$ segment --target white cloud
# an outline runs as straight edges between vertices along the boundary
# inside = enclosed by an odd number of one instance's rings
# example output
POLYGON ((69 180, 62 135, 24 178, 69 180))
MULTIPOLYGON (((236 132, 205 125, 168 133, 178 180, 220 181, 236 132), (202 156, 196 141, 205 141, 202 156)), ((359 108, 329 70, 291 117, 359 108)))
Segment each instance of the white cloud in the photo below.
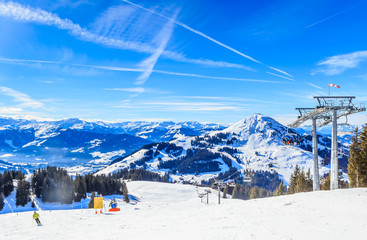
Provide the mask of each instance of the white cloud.
POLYGON ((346 54, 337 55, 330 57, 328 57, 324 60, 323 60, 316 64, 320 67, 312 71, 312 74, 322 73, 326 75, 336 75, 342 73, 347 70, 350 69, 358 67, 359 63, 364 61, 367 60, 367 51, 356 51, 358 52, 354 52, 346 54))
POLYGON ((38 108, 43 106, 43 103, 40 102, 31 98, 30 97, 30 96, 26 94, 12 89, 7 87, 0 87, 0 93, 7 96, 13 97, 15 101, 20 103, 19 107, 30 108, 38 108))
POLYGON ((106 88, 103 90, 115 91, 119 91, 133 93, 141 94, 144 93, 164 94, 171 94, 169 93, 171 92, 158 89, 150 88, 136 87, 132 87, 134 88, 106 88))
POLYGON ((245 110, 238 106, 234 106, 229 103, 213 102, 162 102, 164 101, 156 102, 151 102, 129 103, 125 102, 112 108, 125 108, 127 109, 132 108, 136 108, 152 110, 157 111, 184 111, 182 112, 189 111, 189 112, 196 111, 198 112, 203 111, 218 111, 229 110, 240 111, 245 110))
MULTIPOLYGON (((175 96, 175 98, 180 98, 178 97, 189 99, 200 99, 213 100, 217 100, 229 102, 249 102, 268 103, 275 104, 279 105, 280 103, 272 101, 267 101, 259 99, 242 98, 234 97, 226 97, 208 96, 175 96)), ((254 103, 251 103, 251 105, 254 105, 254 103)))
POLYGON ((41 83, 52 84, 55 82, 46 80, 41 80, 37 82, 41 83))
MULTIPOLYGON (((110 47, 119 49, 132 50, 138 52, 152 54, 156 53, 156 49, 148 44, 140 42, 122 40, 124 39, 112 38, 106 36, 93 33, 68 19, 61 19, 58 15, 39 9, 35 9, 27 7, 18 3, 9 2, 5 3, 0 1, 0 16, 10 18, 19 21, 36 23, 55 27, 62 30, 67 30, 69 34, 81 40, 95 43, 110 47)), ((165 50, 162 55, 170 59, 181 62, 196 64, 219 67, 238 68, 248 70, 254 70, 251 68, 243 65, 230 63, 219 61, 219 62, 206 59, 191 59, 182 54, 165 50)), ((135 36, 130 36, 130 39, 134 39, 135 36)))
POLYGON ((40 9, 35 9, 29 8, 17 3, 9 2, 7 3, 0 3, 0 16, 12 18, 18 21, 33 22, 50 26, 54 26, 60 29, 64 30, 68 30, 70 34, 83 40, 97 43, 109 46, 122 48, 123 49, 127 49, 140 50, 140 52, 150 52, 155 51, 151 47, 134 42, 127 42, 120 40, 115 39, 111 39, 101 36, 94 34, 83 28, 78 24, 73 23, 70 19, 62 19, 56 14, 51 13, 40 9))
POLYGON ((145 88, 139 87, 135 87, 137 88, 107 88, 104 90, 120 91, 134 93, 138 93, 140 94, 147 91, 145 88))
POLYGON ((22 108, 10 107, 1 107, 0 110, 0 114, 18 114, 22 112, 22 108))

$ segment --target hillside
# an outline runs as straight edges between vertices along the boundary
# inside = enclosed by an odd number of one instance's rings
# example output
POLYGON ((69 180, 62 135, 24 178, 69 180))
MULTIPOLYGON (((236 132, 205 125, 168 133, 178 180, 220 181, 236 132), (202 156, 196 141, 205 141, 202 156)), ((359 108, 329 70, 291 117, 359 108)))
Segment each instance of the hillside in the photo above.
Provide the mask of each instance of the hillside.
MULTIPOLYGON (((163 173, 167 172, 171 173, 172 180, 183 180, 197 182, 216 176, 237 170, 266 171, 279 173, 281 179, 287 184, 296 164, 306 171, 312 168, 313 164, 313 157, 311 152, 312 138, 308 135, 299 135, 295 130, 291 129, 287 131, 287 128, 271 118, 257 113, 234 124, 223 130, 215 131, 199 136, 192 137, 182 136, 167 142, 157 143, 148 145, 139 151, 128 156, 115 160, 113 164, 98 172, 97 174, 107 174, 112 173, 124 168, 143 167, 150 171, 154 171, 163 173), (289 133, 293 133, 292 137, 299 142, 299 145, 287 145, 283 142, 283 138, 289 133)), ((320 135, 318 136, 320 156, 329 156, 330 152, 330 139, 320 135)), ((320 168, 321 174, 325 173, 329 171, 329 162, 320 157, 320 168)))
POLYGON ((244 201, 240 200, 224 199, 221 205, 216 204, 217 196, 214 190, 210 196, 209 205, 200 202, 196 192, 203 192, 202 188, 197 189, 193 186, 189 185, 146 182, 128 182, 129 191, 139 200, 137 205, 120 203, 121 212, 94 215, 94 210, 75 210, 39 211, 43 226, 37 227, 32 219, 32 212, 0 214, 0 239, 149 239, 362 239, 366 233, 365 214, 367 210, 367 189, 363 188, 303 193, 269 198, 244 201))
POLYGON ((3 170, 17 169, 25 171, 31 171, 36 168, 52 165, 68 168, 69 172, 75 173, 76 172, 83 173, 92 172, 109 165, 112 160, 118 157, 125 156, 139 149, 143 146, 152 142, 159 141, 165 141, 180 136, 199 135, 205 132, 213 130, 223 129, 222 125, 214 124, 201 124, 197 122, 183 122, 179 123, 169 122, 116 122, 86 121, 78 119, 67 119, 56 121, 41 121, 3 117, 0 120, 0 171, 3 170))
MULTIPOLYGON (((84 173, 93 172, 103 169, 100 173, 111 173, 123 168, 143 167, 151 171, 157 171, 163 173, 170 172, 173 180, 197 181, 207 180, 221 173, 227 175, 234 171, 244 169, 258 171, 278 172, 281 178, 286 184, 296 164, 307 171, 312 165, 312 158, 311 153, 312 139, 310 135, 305 133, 299 134, 293 129, 288 129, 273 119, 259 114, 255 114, 226 128, 222 125, 216 124, 201 124, 197 122, 124 122, 116 123, 75 119, 42 122, 31 120, 8 118, 0 118, 0 170, 18 169, 26 172, 41 167, 52 165, 67 168, 70 173, 84 173), (283 139, 289 132, 298 145, 285 145, 283 139)), ((330 157, 330 138, 322 135, 318 135, 321 174, 329 170, 330 157)), ((341 138, 338 146, 345 151, 340 157, 339 161, 341 168, 346 172, 349 139, 341 138)))

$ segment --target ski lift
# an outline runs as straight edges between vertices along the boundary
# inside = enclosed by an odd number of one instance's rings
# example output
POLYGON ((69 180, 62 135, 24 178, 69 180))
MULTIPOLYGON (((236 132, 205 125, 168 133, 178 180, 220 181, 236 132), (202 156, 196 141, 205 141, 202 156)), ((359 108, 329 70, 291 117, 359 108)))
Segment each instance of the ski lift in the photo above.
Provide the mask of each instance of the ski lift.
POLYGON ((295 133, 291 133, 289 132, 289 128, 287 128, 287 133, 285 133, 283 138, 282 139, 283 143, 286 145, 294 145, 299 146, 300 144, 300 139, 299 134, 295 133))
POLYGON ((253 175, 253 171, 249 171, 247 168, 247 167, 246 165, 246 169, 243 174, 244 174, 243 182, 250 182, 252 181, 252 177, 251 176, 253 175))
POLYGON ((350 128, 351 128, 350 126, 352 126, 348 123, 348 119, 346 115, 345 118, 346 116, 346 121, 343 123, 337 123, 339 124, 337 125, 342 127, 342 129, 337 131, 337 135, 339 136, 352 135, 353 133, 353 132, 350 128), (349 130, 348 127, 348 125, 349 126, 349 130))
POLYGON ((251 182, 252 180, 252 178, 251 177, 247 175, 246 177, 246 174, 243 180, 243 182, 251 182))
POLYGON ((348 152, 349 151, 346 151, 342 146, 340 149, 339 147, 338 153, 338 157, 341 158, 345 156, 345 157, 349 157, 348 152))
POLYGON ((230 187, 235 187, 236 184, 235 184, 234 180, 229 180, 225 183, 230 187))
POLYGON ((321 166, 324 166, 325 164, 325 160, 323 158, 319 160, 321 166))

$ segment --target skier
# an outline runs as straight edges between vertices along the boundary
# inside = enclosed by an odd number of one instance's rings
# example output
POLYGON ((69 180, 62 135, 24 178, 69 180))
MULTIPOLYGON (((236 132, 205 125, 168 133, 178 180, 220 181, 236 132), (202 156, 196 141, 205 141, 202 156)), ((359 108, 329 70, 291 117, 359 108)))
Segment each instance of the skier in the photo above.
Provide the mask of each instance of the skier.
POLYGON ((39 214, 35 211, 34 210, 33 219, 35 219, 35 221, 36 221, 38 225, 41 225, 41 223, 39 219, 39 214))

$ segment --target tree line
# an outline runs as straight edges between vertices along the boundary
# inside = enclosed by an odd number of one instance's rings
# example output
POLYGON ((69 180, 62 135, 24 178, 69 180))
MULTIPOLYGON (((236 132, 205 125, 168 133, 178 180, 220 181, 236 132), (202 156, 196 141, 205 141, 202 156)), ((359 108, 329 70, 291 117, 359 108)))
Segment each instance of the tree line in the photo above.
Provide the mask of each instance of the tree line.
MULTIPOLYGON (((283 182, 281 182, 277 188, 273 191, 263 188, 256 186, 250 187, 250 185, 246 185, 236 184, 232 191, 232 199, 241 199, 246 200, 259 198, 263 198, 267 197, 284 195, 286 190, 287 189, 283 186, 283 182)), ((223 195, 225 198, 229 191, 229 187, 228 186, 224 189, 223 194, 223 195)))
POLYGON ((169 182, 169 176, 168 174, 160 175, 160 174, 148 171, 142 168, 137 168, 139 169, 124 169, 120 170, 115 173, 108 175, 111 177, 115 179, 128 179, 134 181, 144 181, 165 182, 169 182))
POLYGON ((88 174, 83 176, 81 175, 76 175, 75 177, 69 176, 65 169, 54 167, 46 167, 48 168, 35 170, 32 177, 31 187, 37 198, 41 198, 43 202, 57 202, 69 204, 73 202, 79 202, 87 197, 87 193, 93 192, 93 191, 103 195, 109 195, 116 194, 123 195, 123 193, 128 191, 125 183, 117 179, 110 176, 88 174))
MULTIPOLYGON (((17 180, 16 205, 24 206, 31 201, 30 196, 32 192, 38 198, 42 199, 43 202, 58 202, 68 204, 75 202, 79 202, 87 197, 87 193, 92 193, 93 196, 97 194, 107 195, 111 195, 115 194, 124 196, 124 201, 129 202, 128 190, 126 184, 122 179, 129 179, 135 181, 146 181, 169 182, 169 174, 161 175, 157 173, 150 172, 144 169, 124 169, 112 174, 107 175, 95 175, 91 174, 70 176, 65 169, 50 166, 46 168, 35 170, 31 177, 30 182, 25 179, 25 174, 19 171, 4 171, 3 175, 0 172, 0 211, 4 206, 4 198, 9 196, 15 190, 14 181, 17 180)), ((33 208, 36 204, 32 203, 33 208)))
POLYGON ((14 184, 14 179, 18 182, 17 186, 16 199, 16 204, 17 206, 21 205, 24 206, 28 201, 29 203, 29 184, 30 183, 25 180, 25 175, 21 171, 17 171, 13 170, 9 171, 5 170, 3 174, 0 173, 0 210, 2 210, 4 206, 4 198, 8 197, 13 191, 15 187, 14 184))

